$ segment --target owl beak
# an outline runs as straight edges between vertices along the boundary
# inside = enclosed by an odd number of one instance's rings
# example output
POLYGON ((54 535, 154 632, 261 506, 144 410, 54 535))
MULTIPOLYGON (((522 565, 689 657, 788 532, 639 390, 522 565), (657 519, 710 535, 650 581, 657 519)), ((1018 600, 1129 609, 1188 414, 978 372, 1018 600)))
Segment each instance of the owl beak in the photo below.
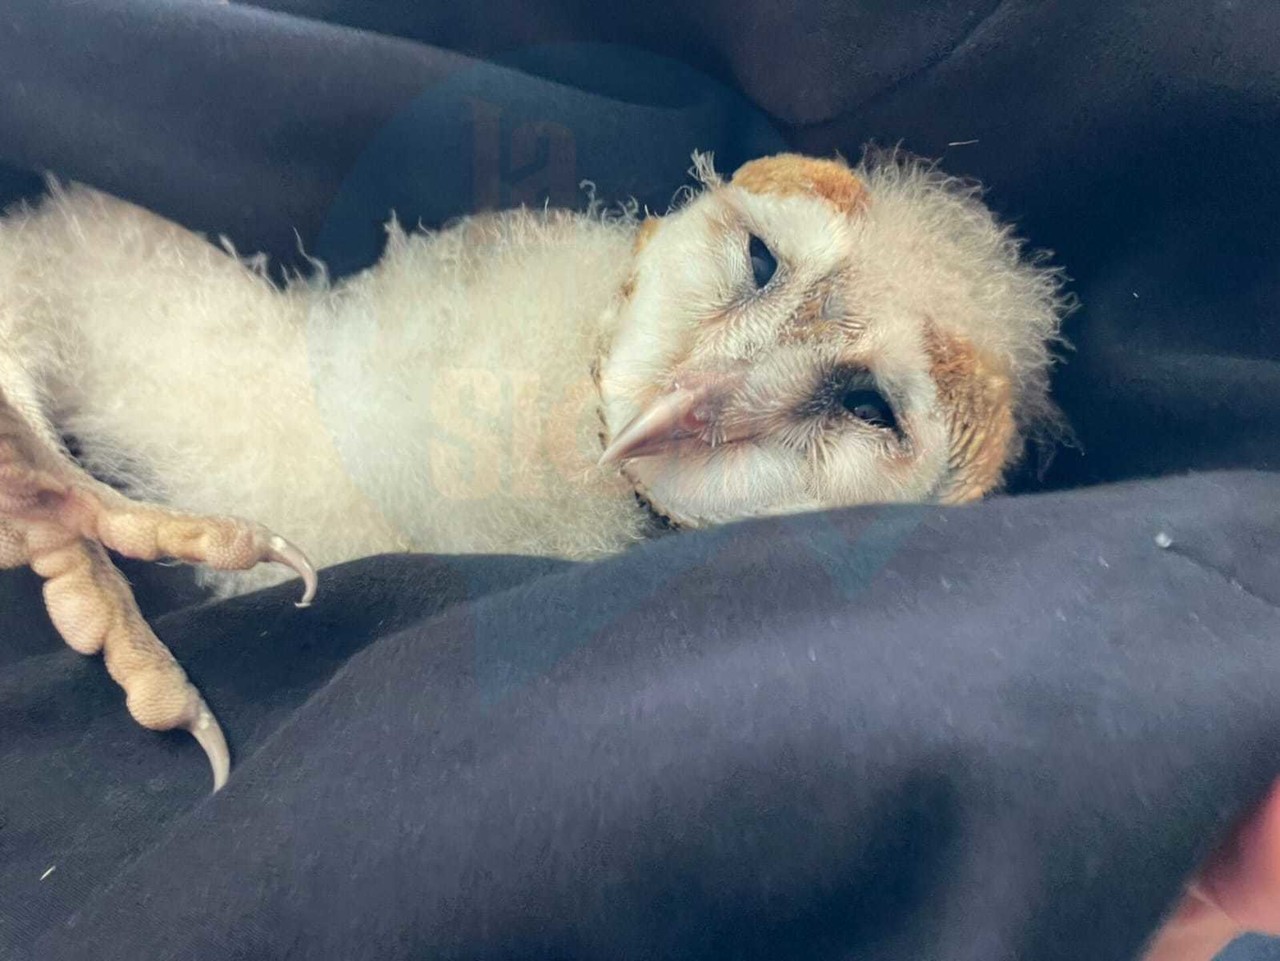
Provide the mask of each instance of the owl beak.
POLYGON ((678 387, 661 396, 621 429, 608 446, 599 462, 601 467, 612 467, 631 459, 663 452, 679 441, 703 436, 717 414, 717 399, 723 395, 720 385, 708 381, 696 387, 686 388, 678 387))

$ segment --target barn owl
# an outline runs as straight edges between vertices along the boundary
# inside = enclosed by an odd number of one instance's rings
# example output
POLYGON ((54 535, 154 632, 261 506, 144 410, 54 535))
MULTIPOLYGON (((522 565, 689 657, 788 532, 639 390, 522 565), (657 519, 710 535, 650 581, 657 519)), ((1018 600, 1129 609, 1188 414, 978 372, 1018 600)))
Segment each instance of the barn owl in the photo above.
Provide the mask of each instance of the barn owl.
POLYGON ((697 184, 662 217, 592 207, 585 212, 519 210, 474 216, 436 232, 388 226, 387 248, 376 266, 338 283, 318 274, 276 285, 259 263, 127 203, 81 186, 52 186, 48 197, 0 219, 0 566, 31 566, 43 579, 47 612, 68 645, 85 654, 101 652, 135 719, 149 729, 188 729, 210 757, 216 790, 227 779, 230 752, 211 709, 142 617, 108 554, 198 564, 207 586, 226 595, 300 575, 303 606, 315 595, 317 567, 385 551, 514 552, 594 559, 644 539, 658 523, 686 530, 743 518, 874 502, 975 500, 996 488, 1030 432, 1054 415, 1046 384, 1064 305, 1061 277, 995 219, 975 189, 898 153, 867 157, 859 164, 787 154, 753 160, 723 179, 706 155, 694 155, 697 184))

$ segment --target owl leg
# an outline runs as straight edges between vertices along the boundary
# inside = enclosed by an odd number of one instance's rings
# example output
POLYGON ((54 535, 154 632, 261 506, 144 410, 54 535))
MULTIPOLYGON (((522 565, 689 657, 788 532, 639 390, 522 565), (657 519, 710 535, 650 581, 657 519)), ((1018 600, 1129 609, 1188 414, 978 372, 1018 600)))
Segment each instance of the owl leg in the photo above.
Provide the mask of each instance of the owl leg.
POLYGON ((129 712, 142 726, 155 730, 184 729, 190 732, 209 756, 216 790, 226 781, 231 757, 217 720, 173 656, 145 622, 125 580, 113 566, 104 547, 140 561, 171 557, 227 570, 247 569, 265 561, 288 564, 304 578, 303 606, 315 595, 316 575, 305 557, 292 545, 258 525, 232 518, 194 516, 132 501, 88 475, 59 448, 32 405, 12 402, 0 391, 0 566, 28 565, 45 580, 44 595, 50 618, 68 645, 82 654, 103 653, 109 674, 125 691, 129 712))

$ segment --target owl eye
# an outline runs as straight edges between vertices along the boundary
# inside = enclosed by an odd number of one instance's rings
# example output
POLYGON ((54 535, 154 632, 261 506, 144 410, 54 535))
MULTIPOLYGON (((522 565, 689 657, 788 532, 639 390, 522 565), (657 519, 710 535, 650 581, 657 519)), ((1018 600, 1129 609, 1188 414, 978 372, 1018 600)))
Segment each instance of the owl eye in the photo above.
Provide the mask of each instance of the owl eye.
POLYGON ((750 235, 748 250, 750 258, 754 282, 758 290, 765 287, 775 274, 777 267, 777 260, 766 244, 758 236, 750 235))
POLYGON ((845 412, 871 426, 898 432, 898 424, 892 407, 879 391, 871 388, 854 388, 845 391, 839 400, 845 412))

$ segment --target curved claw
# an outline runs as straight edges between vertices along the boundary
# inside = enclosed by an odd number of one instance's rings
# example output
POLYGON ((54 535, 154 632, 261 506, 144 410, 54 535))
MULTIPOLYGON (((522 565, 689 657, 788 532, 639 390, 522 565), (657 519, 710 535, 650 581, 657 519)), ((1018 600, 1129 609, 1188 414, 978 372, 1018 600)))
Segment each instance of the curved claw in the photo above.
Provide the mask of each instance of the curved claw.
POLYGON ((229 776, 230 762, 230 752, 220 725, 202 698, 198 698, 198 702, 195 720, 188 724, 186 728, 199 744, 208 757, 212 770, 214 785, 212 791, 216 792, 224 786, 229 776))
POLYGON ((304 581, 304 593, 302 599, 294 605, 299 608, 309 607, 316 595, 318 584, 318 579, 315 569, 306 556, 301 550, 282 537, 274 535, 270 541, 266 560, 291 567, 304 581))

